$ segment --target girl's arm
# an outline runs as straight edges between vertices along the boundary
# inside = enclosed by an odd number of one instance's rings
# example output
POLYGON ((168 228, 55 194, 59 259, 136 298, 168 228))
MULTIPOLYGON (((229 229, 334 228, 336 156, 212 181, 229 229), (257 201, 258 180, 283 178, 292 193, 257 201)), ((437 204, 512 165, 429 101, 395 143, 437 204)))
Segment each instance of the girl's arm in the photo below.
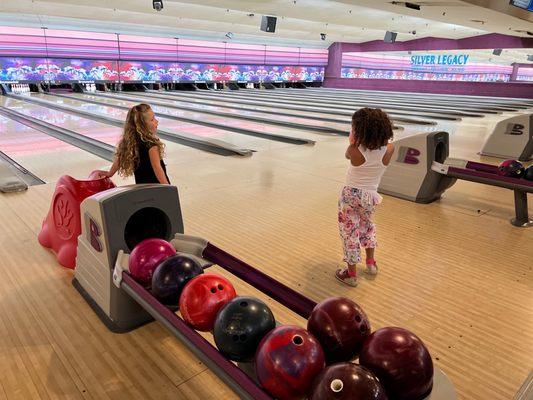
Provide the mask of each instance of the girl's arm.
POLYGON ((99 178, 103 178, 106 177, 110 178, 117 172, 118 168, 118 158, 115 156, 113 163, 109 171, 98 170, 93 172, 99 173, 98 174, 99 178))
POLYGON ((152 146, 149 150, 149 156, 151 165, 156 176, 160 184, 170 184, 166 177, 165 173, 162 167, 160 162, 161 160, 158 146, 152 146))
POLYGON ((387 150, 382 160, 382 161, 384 165, 388 165, 389 164, 395 149, 393 143, 388 143, 387 146, 387 150))

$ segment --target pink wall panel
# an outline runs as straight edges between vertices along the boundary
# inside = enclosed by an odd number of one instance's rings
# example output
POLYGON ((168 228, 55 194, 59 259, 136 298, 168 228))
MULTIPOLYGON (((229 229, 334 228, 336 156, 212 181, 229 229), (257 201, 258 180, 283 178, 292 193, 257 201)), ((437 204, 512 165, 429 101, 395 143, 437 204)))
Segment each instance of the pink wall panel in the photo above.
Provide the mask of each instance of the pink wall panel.
POLYGON ((172 38, 137 36, 139 35, 120 35, 105 33, 59 30, 31 28, 0 27, 0 55, 6 56, 54 57, 67 58, 123 60, 172 61, 202 63, 260 64, 271 65, 297 65, 322 66, 327 64, 328 49, 309 49, 294 47, 273 46, 217 42, 172 38))

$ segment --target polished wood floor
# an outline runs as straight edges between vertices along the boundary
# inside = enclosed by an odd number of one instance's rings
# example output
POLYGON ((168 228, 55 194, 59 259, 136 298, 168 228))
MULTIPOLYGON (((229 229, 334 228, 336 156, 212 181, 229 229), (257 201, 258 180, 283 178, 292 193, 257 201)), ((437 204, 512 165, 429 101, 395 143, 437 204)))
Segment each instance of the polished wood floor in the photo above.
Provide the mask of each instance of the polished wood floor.
MULTIPOLYGON (((336 204, 347 166, 343 156, 347 138, 327 138, 310 147, 290 146, 262 151, 247 159, 203 155, 197 159, 167 159, 171 179, 179 186, 186 233, 202 236, 318 302, 330 296, 347 296, 360 304, 369 316, 373 329, 391 325, 409 328, 426 342, 434 361, 451 379, 461 400, 511 400, 533 366, 533 229, 517 229, 508 222, 514 211, 512 191, 460 181, 438 202, 422 205, 386 196, 376 215, 379 245, 377 256, 381 273, 373 280, 361 278, 358 288, 345 287, 334 279, 333 272, 342 260, 336 220, 336 204)), ((160 325, 155 322, 127 334, 111 334, 71 285, 72 271, 59 267, 52 253, 42 248, 36 238, 54 190, 53 182, 22 193, 0 196, 0 359, 0 399, 231 399, 237 396, 160 325)), ((476 160, 489 121, 464 121, 454 127, 451 155, 476 160)), ((230 275, 239 293, 267 299, 278 321, 306 326, 303 320, 230 275)), ((80 177, 89 171, 76 171, 80 177)), ((495 164, 498 159, 484 159, 495 164)))

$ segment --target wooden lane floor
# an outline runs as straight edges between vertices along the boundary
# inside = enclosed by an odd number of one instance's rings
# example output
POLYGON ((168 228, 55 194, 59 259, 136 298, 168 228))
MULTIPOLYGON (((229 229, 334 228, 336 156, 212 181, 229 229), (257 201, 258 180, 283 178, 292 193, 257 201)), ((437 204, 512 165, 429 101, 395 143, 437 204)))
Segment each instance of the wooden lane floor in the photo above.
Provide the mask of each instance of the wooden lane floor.
MULTIPOLYGON (((180 190, 186 233, 203 237, 316 301, 331 296, 347 296, 361 305, 368 315, 373 329, 393 325, 413 330, 427 344, 435 363, 451 378, 461 399, 511 399, 531 369, 533 342, 532 230, 515 228, 507 220, 514 213, 511 191, 460 181, 439 201, 426 206, 386 196, 376 215, 379 247, 376 254, 381 273, 373 280, 361 276, 357 289, 336 282, 332 274, 342 260, 336 213, 337 195, 343 183, 347 165, 344 154, 347 138, 329 138, 312 147, 288 147, 274 151, 263 151, 245 159, 218 157, 198 160, 192 165, 169 165, 169 170, 180 190)), ((0 325, 1 357, 0 392, 8 399, 221 399, 237 399, 231 391, 158 323, 152 323, 127 334, 110 334, 71 285, 72 271, 60 267, 52 254, 39 246, 36 237, 53 193, 53 185, 42 185, 27 192, 0 197, 0 215, 5 227, 0 233, 1 310, 4 316, 0 325)), ((268 302, 279 322, 305 326, 305 321, 228 274, 240 295, 255 295, 268 302)), ((463 150, 468 158, 475 160, 479 144, 463 150)), ((459 124, 455 136, 465 134, 459 124)), ((497 158, 482 161, 497 163, 497 158)))

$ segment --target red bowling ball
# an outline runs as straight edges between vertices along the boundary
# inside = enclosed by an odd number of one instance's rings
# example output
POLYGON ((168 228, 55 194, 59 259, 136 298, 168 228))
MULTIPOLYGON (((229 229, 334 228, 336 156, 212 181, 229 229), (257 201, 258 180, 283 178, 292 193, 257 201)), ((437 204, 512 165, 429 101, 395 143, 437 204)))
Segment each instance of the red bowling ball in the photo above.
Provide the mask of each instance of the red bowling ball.
POLYGON ((187 283, 181 294, 179 302, 179 308, 183 319, 190 325, 197 330, 202 331, 212 331, 214 326, 215 319, 219 310, 231 300, 236 297, 236 292, 232 284, 225 278, 221 276, 213 274, 204 274, 194 278, 187 283))
POLYGON ((397 400, 421 400, 429 395, 433 385, 433 365, 431 357, 423 342, 415 335, 406 329, 395 327, 384 327, 371 334, 365 341, 359 357, 359 363, 370 370, 377 376, 390 398, 397 400))
POLYGON ((388 398, 383 387, 376 376, 367 369, 356 364, 350 363, 338 363, 329 366, 318 375, 313 384, 309 400, 387 400, 388 398))
POLYGON ((300 327, 287 325, 277 327, 264 337, 258 347, 255 358, 255 365, 258 381, 271 395, 279 400, 290 400, 304 398, 311 388, 312 382, 325 366, 325 359, 323 351, 318 341, 306 330, 300 327))
POLYGON ((139 283, 146 287, 149 287, 151 283, 153 272, 160 263, 170 256, 176 254, 176 251, 170 243, 162 239, 156 238, 150 238, 142 241, 135 246, 129 257, 129 270, 132 277, 139 283))
POLYGON ((355 358, 359 353, 365 339, 369 336, 371 331, 369 320, 361 307, 351 300, 343 297, 333 297, 325 300, 315 306, 308 320, 307 329, 317 338, 325 352, 326 358, 328 364, 345 361, 349 361, 355 358))

